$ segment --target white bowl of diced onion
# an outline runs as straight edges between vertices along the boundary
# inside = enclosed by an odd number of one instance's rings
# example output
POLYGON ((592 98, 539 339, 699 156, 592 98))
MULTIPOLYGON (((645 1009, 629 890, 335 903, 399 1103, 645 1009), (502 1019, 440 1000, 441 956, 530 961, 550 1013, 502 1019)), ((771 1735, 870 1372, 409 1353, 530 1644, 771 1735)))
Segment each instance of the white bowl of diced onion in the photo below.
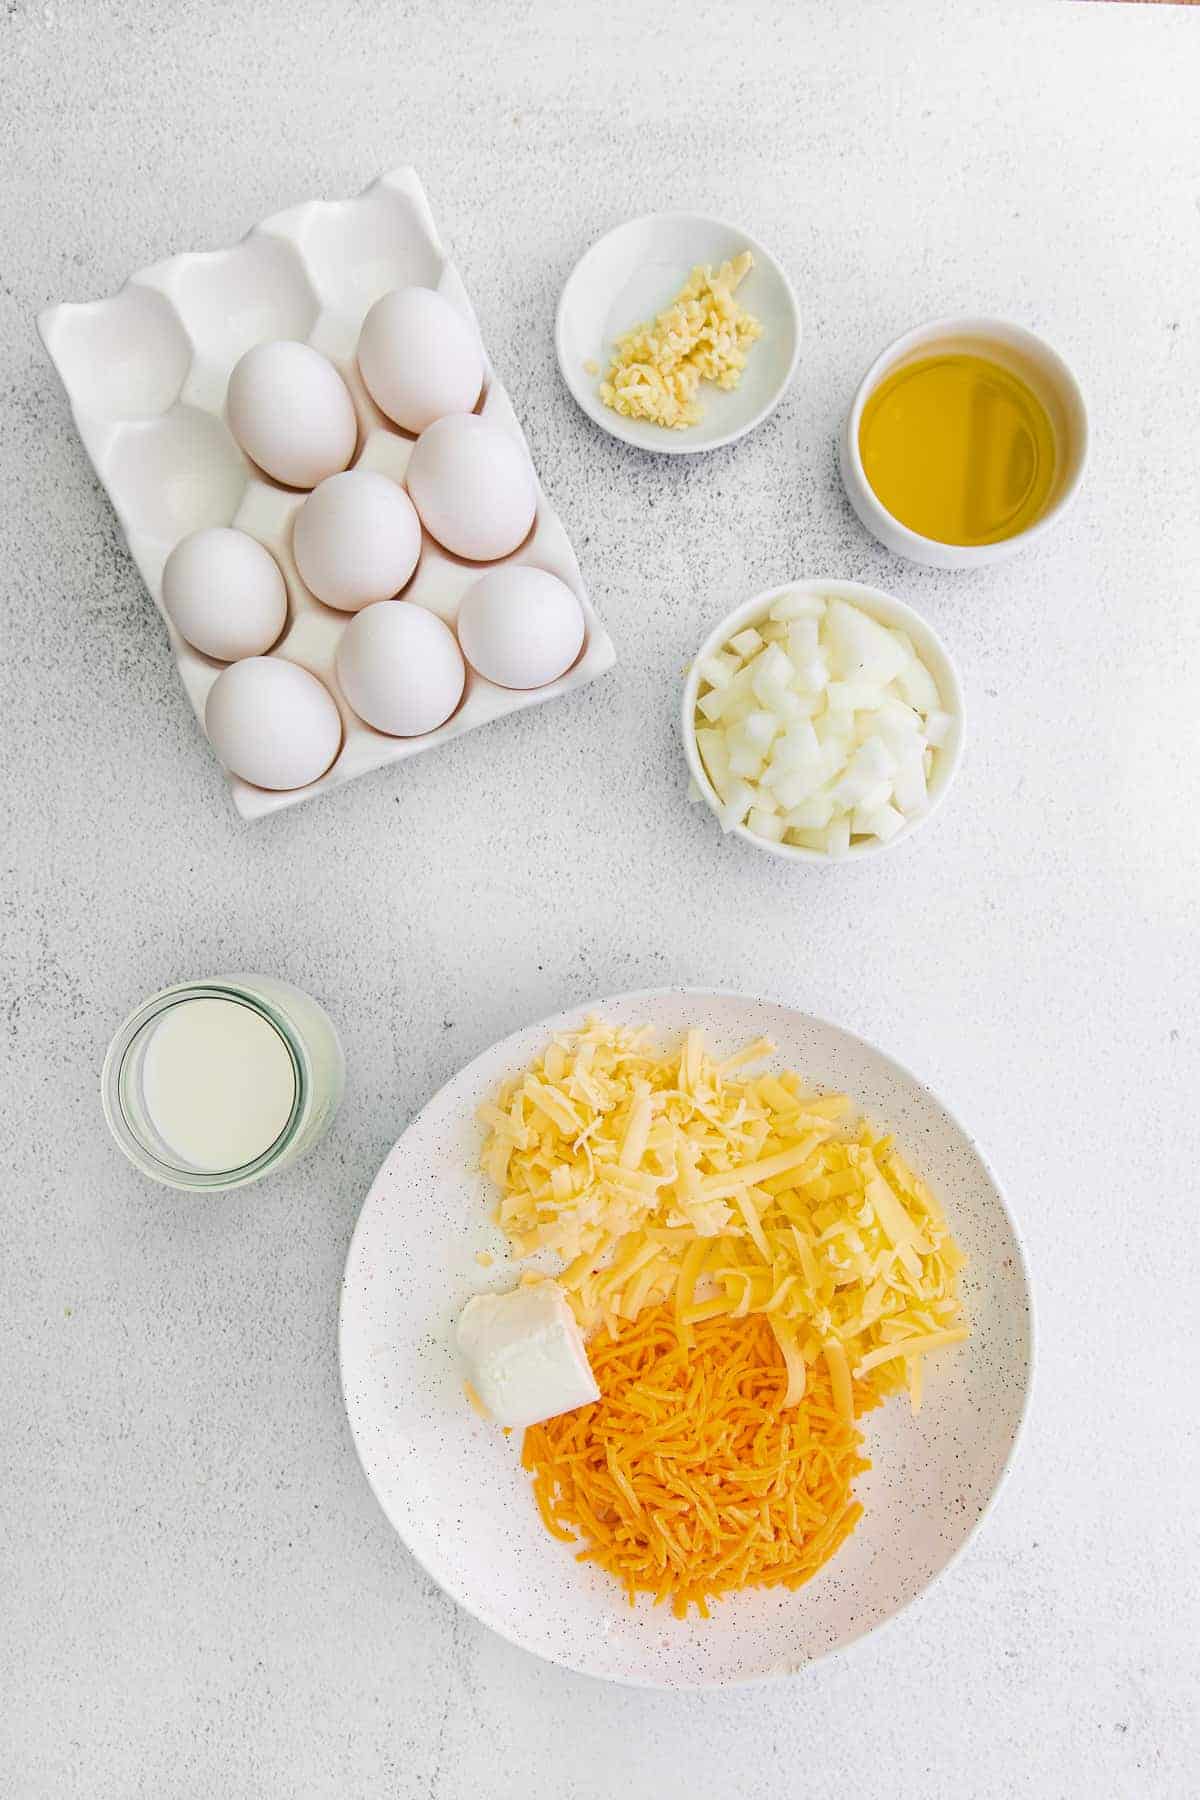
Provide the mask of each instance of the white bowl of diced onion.
POLYGON ((787 583, 744 602, 717 625, 701 646, 684 684, 682 736, 694 787, 727 831, 786 861, 814 863, 843 862, 871 855, 904 841, 932 817, 954 779, 964 743, 964 707, 958 675, 941 640, 911 607, 878 589, 848 581, 816 579, 787 583))

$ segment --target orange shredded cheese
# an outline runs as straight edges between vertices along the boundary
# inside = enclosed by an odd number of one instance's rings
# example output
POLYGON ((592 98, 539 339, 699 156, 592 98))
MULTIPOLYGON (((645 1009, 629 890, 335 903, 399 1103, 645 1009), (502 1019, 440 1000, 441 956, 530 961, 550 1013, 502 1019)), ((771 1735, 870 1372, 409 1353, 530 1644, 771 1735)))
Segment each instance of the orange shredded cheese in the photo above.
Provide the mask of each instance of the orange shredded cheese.
MULTIPOLYGON (((818 1361, 800 1377, 766 1316, 708 1318, 684 1328, 671 1307, 656 1306, 614 1332, 602 1331, 588 1348, 602 1399, 526 1430, 522 1457, 547 1531, 560 1540, 583 1543, 577 1558, 596 1563, 621 1582, 631 1606, 643 1592, 684 1618, 693 1604, 706 1619, 710 1600, 744 1587, 802 1586, 835 1554, 862 1515, 851 1484, 870 1464, 861 1456, 862 1436, 838 1409, 828 1368, 818 1361), (792 1404, 795 1383, 803 1380, 802 1395, 792 1404)), ((854 1410, 861 1413, 879 1402, 869 1385, 854 1384, 854 1410)))

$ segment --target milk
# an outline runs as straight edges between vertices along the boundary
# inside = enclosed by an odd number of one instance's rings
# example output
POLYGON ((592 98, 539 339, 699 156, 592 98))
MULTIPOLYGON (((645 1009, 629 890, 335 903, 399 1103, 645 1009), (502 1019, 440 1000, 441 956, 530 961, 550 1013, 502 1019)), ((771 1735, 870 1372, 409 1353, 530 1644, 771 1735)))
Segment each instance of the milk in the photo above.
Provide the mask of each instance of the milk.
POLYGON ((197 1171, 230 1172, 253 1162, 274 1144, 289 1122, 296 1100, 295 1068, 286 1043, 265 1016, 234 999, 200 997, 172 1005, 157 1019, 141 1060, 141 1090, 146 1116, 174 1159, 197 1171))

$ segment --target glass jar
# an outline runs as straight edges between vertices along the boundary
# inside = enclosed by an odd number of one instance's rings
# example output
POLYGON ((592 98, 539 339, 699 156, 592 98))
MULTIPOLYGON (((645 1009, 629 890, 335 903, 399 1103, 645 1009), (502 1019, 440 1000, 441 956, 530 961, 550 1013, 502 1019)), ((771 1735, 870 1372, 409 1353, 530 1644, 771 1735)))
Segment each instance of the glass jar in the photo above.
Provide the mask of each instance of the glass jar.
POLYGON ((126 1020, 112 1041, 103 1066, 101 1086, 105 1116, 117 1144, 133 1164, 153 1179, 183 1191, 220 1191, 245 1186, 292 1163, 312 1148, 332 1123, 344 1090, 345 1060, 335 1028, 322 1006, 301 990, 274 977, 255 974, 179 984, 153 995, 126 1020), (253 1157, 236 1168, 214 1169, 189 1160, 169 1144, 156 1126, 146 1099, 143 1080, 147 1052, 158 1029, 172 1010, 197 1000, 230 1002, 247 1008, 271 1029, 290 1062, 295 1087, 290 1113, 277 1136, 253 1157))

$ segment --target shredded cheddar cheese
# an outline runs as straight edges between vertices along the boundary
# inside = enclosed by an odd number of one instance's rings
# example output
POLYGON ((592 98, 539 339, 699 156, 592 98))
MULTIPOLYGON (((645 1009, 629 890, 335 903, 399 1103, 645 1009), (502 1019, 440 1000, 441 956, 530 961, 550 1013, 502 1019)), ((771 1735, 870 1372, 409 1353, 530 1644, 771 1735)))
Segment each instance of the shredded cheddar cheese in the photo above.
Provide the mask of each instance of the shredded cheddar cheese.
POLYGON ((479 1114, 487 1132, 482 1165, 501 1190, 496 1219, 519 1258, 548 1252, 585 1334, 606 1325, 610 1339, 649 1307, 668 1304, 684 1345, 714 1320, 767 1316, 788 1371, 790 1397, 815 1380, 826 1381, 843 1421, 853 1422, 855 1382, 881 1396, 907 1386, 914 1409, 920 1402, 923 1358, 968 1336, 958 1285, 964 1260, 931 1193, 888 1139, 855 1115, 847 1096, 808 1091, 795 1071, 751 1073, 774 1049, 765 1039, 722 1061, 712 1059, 696 1030, 666 1055, 657 1051, 650 1032, 590 1022, 584 1030, 555 1038, 532 1068, 506 1082, 479 1114))
POLYGON ((680 430, 696 424, 702 416, 696 397, 700 382, 706 378, 727 391, 737 386, 751 345, 762 333, 762 325, 740 306, 733 293, 754 263, 748 250, 714 270, 699 265, 674 301, 652 323, 642 323, 616 340, 614 357, 598 392, 604 404, 621 415, 680 430))
MULTIPOLYGON (((713 1318, 684 1330, 674 1309, 658 1307, 599 1336, 590 1352, 601 1400, 527 1429, 523 1444, 523 1465, 532 1473, 535 1497, 548 1531, 559 1540, 583 1542, 577 1558, 597 1563, 621 1582, 631 1605, 646 1591, 684 1617, 693 1603, 707 1619, 709 1600, 742 1587, 801 1586, 835 1553, 862 1515, 851 1482, 870 1465, 860 1454, 862 1438, 837 1405, 829 1371, 819 1366, 809 1371, 801 1395, 793 1396, 794 1370, 774 1320, 713 1318)), ((859 1412, 878 1403, 865 1386, 854 1396, 859 1412)))

